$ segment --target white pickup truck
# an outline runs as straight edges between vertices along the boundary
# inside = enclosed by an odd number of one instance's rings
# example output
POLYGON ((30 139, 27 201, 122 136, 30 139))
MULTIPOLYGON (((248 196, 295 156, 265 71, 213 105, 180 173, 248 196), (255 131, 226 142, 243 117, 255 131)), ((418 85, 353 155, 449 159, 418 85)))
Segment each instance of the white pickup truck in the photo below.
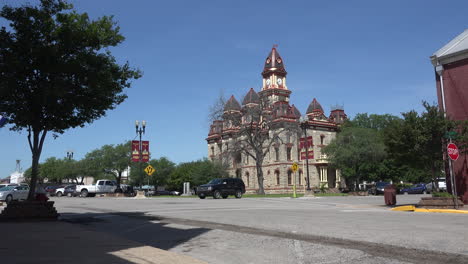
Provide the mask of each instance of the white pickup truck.
POLYGON ((81 197, 94 196, 97 194, 110 193, 114 193, 117 187, 116 183, 114 181, 108 180, 98 180, 95 185, 80 185, 76 186, 76 192, 80 194, 81 197))

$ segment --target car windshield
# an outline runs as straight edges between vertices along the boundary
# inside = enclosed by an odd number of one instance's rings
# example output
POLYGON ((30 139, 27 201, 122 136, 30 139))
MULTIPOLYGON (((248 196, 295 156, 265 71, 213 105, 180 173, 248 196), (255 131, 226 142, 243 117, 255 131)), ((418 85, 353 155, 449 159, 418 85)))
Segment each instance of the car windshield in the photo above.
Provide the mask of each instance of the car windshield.
POLYGON ((5 186, 7 187, 0 188, 0 191, 8 191, 13 189, 17 186, 5 186))
POLYGON ((222 181, 222 179, 213 179, 207 184, 220 184, 222 181))
POLYGON ((375 185, 378 187, 383 187, 389 184, 390 183, 384 182, 379 182, 375 185))

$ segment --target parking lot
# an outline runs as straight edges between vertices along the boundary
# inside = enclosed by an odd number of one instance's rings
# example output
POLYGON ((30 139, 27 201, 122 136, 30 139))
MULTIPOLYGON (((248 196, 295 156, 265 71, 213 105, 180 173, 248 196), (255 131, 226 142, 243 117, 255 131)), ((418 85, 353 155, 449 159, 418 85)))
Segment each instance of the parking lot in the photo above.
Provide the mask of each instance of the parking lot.
MULTIPOLYGON (((96 231, 109 233, 167 250, 184 254, 212 263, 352 263, 440 263, 449 258, 449 263, 468 263, 468 232, 466 215, 395 212, 383 205, 383 196, 368 196, 366 197, 329 197, 293 199, 285 198, 202 199, 194 198, 149 198, 145 199, 125 198, 71 198, 67 197, 53 198, 63 221, 79 224, 96 231)), ((398 205, 417 203, 422 195, 397 195, 398 205)))

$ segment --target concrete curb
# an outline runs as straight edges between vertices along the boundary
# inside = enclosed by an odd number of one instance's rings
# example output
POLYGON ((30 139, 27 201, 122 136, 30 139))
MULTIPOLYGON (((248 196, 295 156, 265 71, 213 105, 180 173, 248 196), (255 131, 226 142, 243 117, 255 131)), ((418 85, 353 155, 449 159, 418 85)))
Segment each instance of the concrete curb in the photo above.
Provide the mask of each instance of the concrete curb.
POLYGON ((413 205, 408 205, 406 206, 401 206, 390 209, 392 211, 402 211, 415 212, 434 213, 447 213, 464 214, 468 214, 468 211, 466 210, 445 209, 431 209, 421 208, 417 208, 413 205))

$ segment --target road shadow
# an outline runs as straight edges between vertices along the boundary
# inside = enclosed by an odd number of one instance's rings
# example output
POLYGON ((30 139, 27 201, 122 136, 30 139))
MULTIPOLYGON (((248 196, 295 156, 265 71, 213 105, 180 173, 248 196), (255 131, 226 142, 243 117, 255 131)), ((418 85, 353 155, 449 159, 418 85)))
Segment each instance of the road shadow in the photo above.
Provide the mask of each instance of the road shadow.
POLYGON ((1 263, 66 263, 70 264, 79 263, 114 263, 193 263, 198 261, 193 258, 166 251, 201 235, 211 230, 206 228, 196 228, 172 225, 161 222, 155 217, 148 217, 141 213, 120 214, 98 213, 87 213, 85 214, 62 214, 60 221, 39 222, 35 221, 23 222, 9 222, 0 224, 2 237, 0 241, 0 249, 1 263))
POLYGON ((60 221, 74 224, 78 224, 90 230, 98 232, 104 232, 130 240, 161 249, 168 250, 186 242, 211 230, 212 229, 183 226, 180 225, 176 227, 172 224, 165 223, 159 217, 147 215, 141 212, 133 212, 123 213, 117 212, 115 213, 97 213, 75 214, 67 213, 61 215, 60 221))

